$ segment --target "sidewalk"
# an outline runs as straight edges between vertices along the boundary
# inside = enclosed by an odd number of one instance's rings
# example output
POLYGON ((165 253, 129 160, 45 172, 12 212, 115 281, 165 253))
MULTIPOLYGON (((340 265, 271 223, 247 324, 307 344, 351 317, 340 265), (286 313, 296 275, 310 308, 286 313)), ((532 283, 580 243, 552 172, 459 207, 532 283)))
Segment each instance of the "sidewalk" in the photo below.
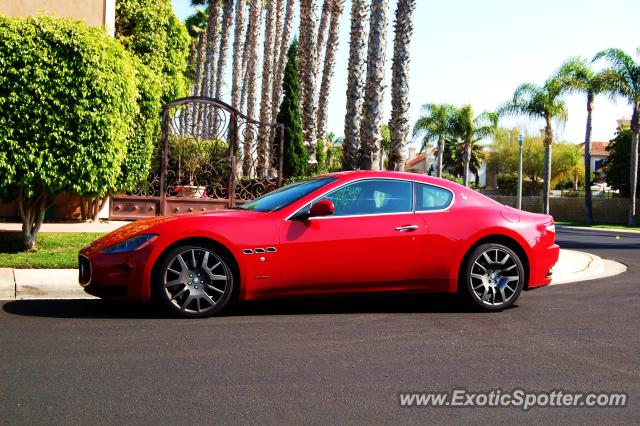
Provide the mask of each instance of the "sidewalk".
MULTIPOLYGON (((78 269, 22 269, 0 268, 0 299, 88 299, 94 297, 85 293, 78 283, 78 269)), ((592 254, 581 252, 561 249, 559 260, 554 269, 551 285, 556 285, 596 279, 620 274, 627 270, 626 266, 614 261, 604 259, 592 254)))
MULTIPOLYGON (((131 222, 127 221, 110 221, 108 222, 81 222, 43 223, 39 232, 84 232, 107 233, 117 229, 131 222)), ((22 227, 21 223, 0 222, 0 232, 5 231, 21 231, 22 227)))
POLYGON ((606 228, 601 228, 585 226, 560 225, 559 225, 555 225, 557 229, 568 229, 572 230, 593 231, 608 233, 629 234, 640 234, 640 230, 630 229, 606 228))

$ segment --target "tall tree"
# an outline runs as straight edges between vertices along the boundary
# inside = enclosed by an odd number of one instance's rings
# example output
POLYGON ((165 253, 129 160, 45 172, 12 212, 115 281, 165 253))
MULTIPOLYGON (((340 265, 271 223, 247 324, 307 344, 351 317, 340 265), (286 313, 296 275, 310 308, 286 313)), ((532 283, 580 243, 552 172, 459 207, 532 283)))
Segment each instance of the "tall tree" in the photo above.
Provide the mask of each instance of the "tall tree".
POLYGON ((566 61, 558 70, 555 78, 561 82, 563 90, 569 93, 582 93, 586 95, 586 106, 587 112, 585 138, 584 155, 585 207, 585 223, 589 225, 593 224, 592 198, 591 185, 591 148, 592 118, 595 96, 601 93, 612 90, 612 81, 610 72, 603 72, 597 73, 592 70, 587 60, 579 57, 574 57, 566 61))
MULTIPOLYGON (((262 13, 262 0, 251 0, 249 23, 250 23, 247 39, 249 39, 247 57, 247 74, 245 78, 247 81, 247 115, 251 118, 255 117, 257 81, 258 77, 258 50, 259 36, 261 31, 262 13)), ((247 132, 244 139, 243 148, 243 176, 251 176, 252 156, 252 148, 255 136, 253 132, 247 132)))
POLYGON ((246 50, 244 48, 244 44, 246 29, 245 25, 246 15, 246 4, 245 0, 237 0, 236 3, 235 26, 235 31, 233 47, 232 68, 232 80, 231 105, 237 109, 241 109, 240 102, 242 83, 244 76, 242 65, 246 50))
MULTIPOLYGON (((215 84, 215 98, 220 99, 222 98, 222 88, 224 84, 224 77, 226 65, 228 46, 231 39, 231 33, 233 25, 233 0, 224 0, 222 18, 222 29, 220 37, 218 61, 217 64, 215 84)), ((244 0, 237 0, 241 2, 244 0)))
POLYGON ((443 158, 446 141, 450 134, 452 123, 452 118, 455 112, 455 106, 448 104, 440 104, 430 103, 422 106, 424 115, 420 116, 414 125, 413 132, 414 136, 423 136, 423 141, 421 151, 425 150, 427 143, 432 142, 437 142, 436 161, 436 175, 442 178, 443 162, 443 158))
POLYGON ((406 141, 409 130, 409 119, 408 115, 409 103, 409 70, 410 54, 409 50, 413 29, 413 14, 416 4, 416 0, 399 0, 396 7, 394 48, 392 70, 391 99, 392 107, 389 125, 391 134, 391 143, 388 166, 389 170, 404 170, 404 153, 406 141))
POLYGON ((274 0, 275 2, 274 18, 275 22, 274 39, 272 56, 273 56, 272 64, 271 87, 269 88, 271 100, 271 107, 270 116, 268 122, 272 122, 276 120, 276 115, 280 100, 275 98, 276 75, 278 63, 280 56, 281 42, 283 30, 283 21, 285 2, 284 0, 274 0))
MULTIPOLYGON (((452 118, 452 134, 463 142, 463 153, 462 157, 463 169, 463 182, 465 186, 469 186, 468 176, 469 174, 472 151, 472 146, 484 139, 494 134, 497 129, 498 119, 497 113, 485 112, 475 116, 471 105, 467 104, 456 110, 452 118)), ((477 177, 477 169, 475 173, 477 177)))
POLYGON ((640 63, 635 62, 632 57, 621 50, 611 48, 600 52, 594 56, 594 62, 603 59, 608 63, 610 68, 606 71, 613 82, 613 93, 627 100, 632 106, 633 110, 630 125, 631 129, 630 176, 630 204, 628 220, 629 227, 636 225, 636 205, 638 193, 638 144, 640 137, 640 63))
MULTIPOLYGON (((272 0, 267 3, 263 56, 262 81, 260 112, 260 121, 265 123, 270 121, 272 109, 271 104, 272 91, 271 78, 273 71, 273 63, 274 59, 273 52, 274 42, 275 16, 276 10, 275 5, 275 1, 272 0)), ((268 173, 269 155, 269 149, 271 134, 271 129, 266 126, 260 126, 257 153, 258 157, 257 162, 257 173, 258 177, 263 177, 268 173)))
POLYGON ((322 63, 322 53, 325 48, 325 44, 327 40, 327 32, 328 32, 331 19, 332 11, 332 6, 333 0, 324 0, 323 3, 318 30, 316 50, 316 59, 318 63, 322 63))
POLYGON ((340 21, 344 5, 344 0, 333 0, 331 1, 325 0, 325 5, 327 2, 331 4, 329 11, 330 18, 329 33, 326 45, 326 52, 324 56, 324 62, 322 74, 322 78, 318 95, 317 128, 317 136, 325 135, 327 121, 328 105, 336 53, 338 46, 340 21))
POLYGON ((361 152, 360 165, 363 170, 377 170, 379 166, 379 161, 381 137, 380 131, 383 115, 383 108, 386 50, 386 40, 388 20, 388 0, 372 0, 371 5, 367 65, 367 75, 365 91, 364 111, 360 134, 361 138, 361 152))
MULTIPOLYGON (((245 32, 246 36, 245 36, 243 52, 241 71, 242 79, 242 83, 240 99, 240 110, 246 112, 246 101, 248 85, 248 75, 247 70, 248 56, 249 46, 252 41, 250 38, 250 29, 252 24, 250 18, 247 23, 247 28, 245 32)), ((251 7, 249 5, 249 10, 251 7)))
POLYGON ((511 101, 507 102, 498 109, 499 115, 522 115, 537 119, 542 119, 545 123, 544 135, 545 152, 543 178, 543 212, 549 215, 549 204, 551 173, 551 166, 553 135, 553 119, 564 123, 568 116, 566 105, 561 98, 562 92, 562 87, 558 79, 550 78, 541 86, 526 82, 517 88, 511 101))
MULTIPOLYGON (((219 27, 220 7, 219 0, 208 0, 208 8, 207 6, 208 18, 206 48, 207 55, 206 58, 203 82, 203 95, 211 97, 214 93, 214 81, 216 74, 215 70, 216 64, 216 58, 218 46, 219 27)), ((192 0, 192 4, 203 4, 205 0, 192 0)))
POLYGON ((317 100, 315 95, 317 87, 318 66, 316 53, 317 13, 317 4, 316 0, 301 0, 301 21, 300 25, 301 31, 305 33, 304 38, 304 45, 300 44, 300 53, 304 52, 304 59, 303 63, 304 71, 301 76, 303 89, 302 96, 302 113, 303 135, 305 143, 309 152, 309 157, 308 162, 311 167, 315 166, 316 162, 315 152, 316 136, 316 122, 317 100))
POLYGON ((278 62, 275 65, 275 71, 273 81, 273 93, 272 97, 273 101, 273 115, 276 115, 282 95, 282 88, 285 66, 288 55, 288 47, 290 43, 291 31, 292 31, 296 0, 287 0, 286 10, 284 16, 284 20, 282 26, 282 36, 276 39, 276 43, 280 43, 279 53, 276 57, 278 62))
MULTIPOLYGON (((302 132, 302 128, 300 118, 300 93, 301 89, 299 80, 297 55, 298 51, 298 43, 295 39, 291 44, 288 50, 288 60, 285 69, 285 73, 282 90, 284 94, 283 98, 277 118, 278 122, 284 124, 283 171, 283 178, 287 178, 303 176, 307 174, 307 151, 303 143, 302 132)), ((283 142, 280 138, 280 132, 276 132, 274 144, 275 150, 275 154, 273 160, 273 167, 277 169, 279 160, 279 147, 283 142)))
POLYGON ((360 145, 360 128, 362 120, 363 96, 365 84, 366 68, 365 58, 367 34, 367 22, 369 6, 367 0, 352 0, 350 44, 348 67, 348 77, 346 95, 346 109, 344 131, 343 155, 342 164, 344 170, 355 170, 358 166, 358 153, 360 145))

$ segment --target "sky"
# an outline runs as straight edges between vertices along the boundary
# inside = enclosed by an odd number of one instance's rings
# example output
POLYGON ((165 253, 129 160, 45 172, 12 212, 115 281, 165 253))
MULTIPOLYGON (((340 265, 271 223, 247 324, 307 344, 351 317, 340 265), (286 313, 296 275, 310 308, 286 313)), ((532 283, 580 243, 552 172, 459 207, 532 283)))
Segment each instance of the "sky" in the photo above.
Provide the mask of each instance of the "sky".
MULTIPOLYGON (((523 82, 541 84, 570 56, 582 56, 589 59, 600 50, 612 47, 620 48, 638 60, 636 53, 640 46, 638 19, 640 15, 640 0, 528 0, 417 0, 411 46, 410 81, 410 121, 412 125, 420 114, 422 104, 430 103, 472 104, 477 114, 485 110, 494 111, 498 106, 511 98, 516 87, 523 82)), ((340 39, 330 97, 327 130, 343 135, 345 112, 351 2, 347 0, 341 21, 340 39)), ((605 141, 613 138, 618 118, 631 116, 631 106, 623 100, 614 101, 600 95, 595 101, 592 141, 605 141)), ((585 141, 586 99, 581 94, 566 97, 569 113, 568 122, 556 129, 556 139, 577 143, 585 141)), ((390 115, 391 58, 393 50, 393 23, 396 0, 389 0, 389 27, 386 57, 387 68, 384 104, 386 122, 390 115)), ((519 127, 529 133, 538 133, 544 123, 522 118, 507 118, 500 121, 502 127, 519 127)), ((172 0, 176 15, 182 20, 194 12, 189 0, 172 0)), ((296 17, 295 32, 298 26, 296 17)))

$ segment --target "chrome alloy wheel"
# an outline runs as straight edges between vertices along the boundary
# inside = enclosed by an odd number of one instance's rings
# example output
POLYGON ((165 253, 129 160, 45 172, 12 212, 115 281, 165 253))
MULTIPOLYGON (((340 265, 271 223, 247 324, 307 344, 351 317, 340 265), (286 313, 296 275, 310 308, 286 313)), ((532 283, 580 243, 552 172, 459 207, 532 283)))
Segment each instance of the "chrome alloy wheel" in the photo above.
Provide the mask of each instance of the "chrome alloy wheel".
POLYGON ((193 314, 203 314, 215 308, 225 297, 231 289, 231 271, 222 258, 206 248, 190 248, 178 253, 167 265, 164 271, 163 293, 167 300, 182 312, 193 314))
POLYGON ((517 296, 522 272, 520 269, 520 264, 512 254, 501 248, 491 248, 482 252, 475 258, 470 271, 469 278, 473 297, 483 305, 495 308, 499 308, 508 304, 513 298, 517 296))

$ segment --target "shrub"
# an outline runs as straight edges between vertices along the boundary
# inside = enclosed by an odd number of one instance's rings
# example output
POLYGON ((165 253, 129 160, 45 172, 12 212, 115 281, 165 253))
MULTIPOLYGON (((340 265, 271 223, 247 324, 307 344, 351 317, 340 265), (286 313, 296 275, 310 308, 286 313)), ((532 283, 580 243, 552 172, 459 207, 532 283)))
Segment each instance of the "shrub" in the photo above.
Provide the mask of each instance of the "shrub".
POLYGON ((516 195, 517 191, 518 179, 518 175, 517 171, 512 173, 501 173, 497 175, 497 186, 498 192, 502 195, 516 195))
POLYGON ((26 249, 32 249, 48 203, 63 191, 76 192, 82 196, 102 197, 118 188, 123 181, 122 166, 127 152, 135 117, 140 112, 137 103, 136 70, 132 59, 122 46, 102 29, 88 26, 78 21, 45 17, 22 19, 0 17, 0 153, 0 191, 4 197, 17 199, 23 224, 23 238, 26 249))

